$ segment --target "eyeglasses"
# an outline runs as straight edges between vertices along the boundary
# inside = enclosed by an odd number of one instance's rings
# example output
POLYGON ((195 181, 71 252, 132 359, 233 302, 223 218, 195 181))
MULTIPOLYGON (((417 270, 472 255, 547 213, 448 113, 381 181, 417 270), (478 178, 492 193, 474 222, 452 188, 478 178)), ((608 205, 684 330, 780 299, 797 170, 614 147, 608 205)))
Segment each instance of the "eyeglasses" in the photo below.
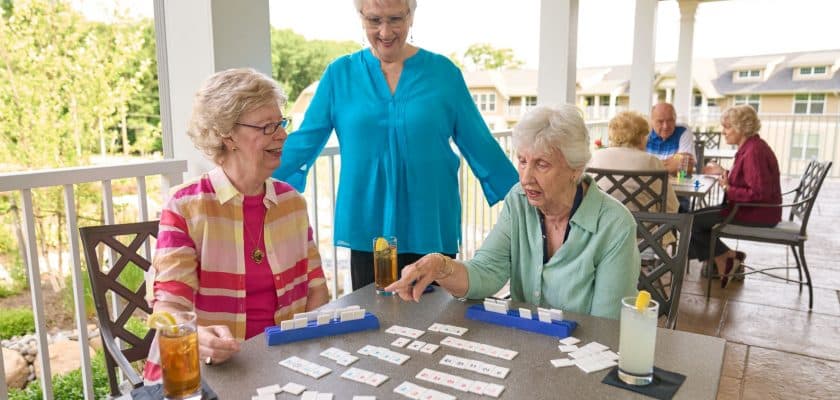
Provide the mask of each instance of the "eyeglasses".
POLYGON ((400 28, 404 27, 410 14, 410 10, 401 15, 383 17, 375 16, 366 16, 360 12, 365 28, 370 29, 379 29, 383 23, 392 28, 400 28))
POLYGON ((264 135, 271 135, 275 133, 278 128, 286 128, 289 122, 289 118, 284 117, 279 121, 270 123, 263 126, 259 126, 242 123, 236 122, 233 124, 262 130, 264 135))

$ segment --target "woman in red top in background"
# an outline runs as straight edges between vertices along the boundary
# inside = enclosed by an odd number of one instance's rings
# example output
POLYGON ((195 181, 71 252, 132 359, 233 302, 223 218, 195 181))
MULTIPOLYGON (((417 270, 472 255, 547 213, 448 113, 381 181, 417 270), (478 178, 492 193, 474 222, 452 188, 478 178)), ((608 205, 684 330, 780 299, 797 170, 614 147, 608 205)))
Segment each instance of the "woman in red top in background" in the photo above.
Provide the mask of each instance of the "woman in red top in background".
MULTIPOLYGON (((725 194, 723 203, 719 206, 698 210, 695 214, 689 257, 704 261, 708 258, 711 241, 711 228, 725 219, 736 203, 748 203, 781 204, 780 174, 777 160, 771 148, 758 134, 761 124, 754 109, 749 104, 729 108, 720 116, 726 143, 739 146, 731 170, 727 171, 716 164, 710 164, 703 171, 708 174, 720 174, 719 182, 725 194)), ((747 255, 731 250, 719 238, 716 243, 714 262, 721 279, 721 287, 726 288, 732 271, 737 271, 747 255)), ((740 207, 733 223, 744 225, 771 227, 781 221, 781 208, 740 207)))

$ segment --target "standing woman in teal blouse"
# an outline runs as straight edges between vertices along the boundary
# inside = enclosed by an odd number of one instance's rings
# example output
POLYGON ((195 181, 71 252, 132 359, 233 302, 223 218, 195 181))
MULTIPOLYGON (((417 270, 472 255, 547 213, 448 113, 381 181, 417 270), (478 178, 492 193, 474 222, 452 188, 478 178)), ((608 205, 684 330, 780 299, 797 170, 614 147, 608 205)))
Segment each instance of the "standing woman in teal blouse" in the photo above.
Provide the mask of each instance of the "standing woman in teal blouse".
POLYGON ((398 240, 400 269, 426 253, 439 252, 454 256, 458 251, 461 212, 458 185, 459 157, 449 144, 452 139, 477 177, 490 204, 500 201, 516 181, 515 169, 491 134, 474 103, 459 69, 445 57, 406 43, 416 7, 416 0, 354 0, 370 47, 336 59, 325 70, 299 130, 290 134, 285 146, 283 162, 273 175, 302 191, 308 172, 335 129, 341 155, 341 166, 336 208, 334 238, 336 246, 350 247, 353 290, 373 282, 372 239, 378 236, 395 236, 398 240))
POLYGON ((614 198, 602 192, 583 171, 591 157, 589 136, 579 110, 573 104, 555 107, 539 106, 525 115, 513 130, 513 140, 518 156, 519 183, 511 189, 495 226, 473 258, 463 263, 441 254, 430 254, 404 269, 402 278, 385 289, 397 293, 405 300, 418 301, 425 287, 434 281, 455 296, 478 299, 494 295, 509 281, 512 300, 584 314, 618 319, 622 297, 635 295, 640 268, 640 258, 636 242, 636 223, 630 212, 614 198))

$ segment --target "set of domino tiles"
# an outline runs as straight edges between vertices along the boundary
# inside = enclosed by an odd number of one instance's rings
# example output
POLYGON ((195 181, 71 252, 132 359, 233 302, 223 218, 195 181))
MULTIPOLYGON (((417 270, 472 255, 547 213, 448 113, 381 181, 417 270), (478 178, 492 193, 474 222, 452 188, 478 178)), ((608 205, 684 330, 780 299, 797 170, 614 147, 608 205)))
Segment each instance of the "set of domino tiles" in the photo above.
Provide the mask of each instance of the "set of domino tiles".
POLYGON ((333 321, 349 321, 361 319, 365 316, 365 310, 356 305, 352 305, 341 309, 321 311, 314 311, 294 314, 292 319, 281 321, 280 326, 281 331, 304 328, 308 326, 310 322, 315 322, 315 326, 325 325, 333 321))
POLYGON ((450 325, 437 323, 433 323, 427 330, 431 332, 435 332, 449 334, 453 334, 457 336, 462 336, 469 330, 466 328, 450 325))
POLYGON ((285 392, 297 396, 298 396, 306 390, 306 387, 296 383, 290 382, 281 388, 279 384, 275 384, 257 388, 257 396, 252 396, 251 400, 275 400, 278 393, 285 392))
MULTIPOLYGON (((315 391, 306 391, 302 393, 301 400, 333 400, 333 393, 323 393, 315 391)), ((376 396, 363 396, 355 395, 351 400, 376 400, 376 396)), ((273 400, 276 398, 272 397, 269 399, 273 400)))
POLYGON ((610 350, 608 346, 602 344, 597 342, 591 342, 583 346, 576 346, 581 341, 574 337, 569 337, 561 340, 558 347, 562 352, 567 353, 568 358, 555 359, 550 361, 554 367, 565 367, 575 365, 580 369, 587 373, 599 371, 617 365, 618 354, 610 350))
POLYGON ((332 371, 331 369, 306 360, 295 356, 292 356, 279 362, 279 365, 290 369, 296 372, 318 379, 328 374, 332 371))
POLYGON ((335 347, 331 347, 321 352, 320 356, 327 358, 334 361, 342 366, 348 366, 357 361, 358 357, 354 356, 348 352, 342 350, 335 347))
POLYGON ((374 387, 378 387, 390 378, 386 375, 354 367, 352 367, 341 374, 341 378, 342 378, 369 385, 374 387))
POLYGON ((413 400, 455 400, 458 399, 454 396, 428 388, 417 385, 407 381, 404 381, 393 390, 393 392, 413 400))
MULTIPOLYGON (((501 314, 507 314, 510 308, 510 299, 504 299, 486 298, 483 303, 485 310, 501 314)), ((537 312, 539 322, 552 323, 552 321, 562 321, 564 317, 563 311, 558 309, 551 309, 538 307, 537 312)), ((526 319, 532 319, 532 310, 521 306, 518 310, 518 317, 526 319)))
POLYGON ((393 364, 400 365, 404 364, 408 360, 410 359, 410 356, 381 347, 370 345, 366 345, 357 351, 357 353, 364 355, 372 356, 379 359, 393 364))
POLYGON ((393 325, 385 330, 386 333, 409 337, 409 338, 416 339, 423 335, 425 332, 421 330, 401 326, 397 325, 393 325))
POLYGON ((357 305, 347 307, 333 310, 308 312, 295 314, 292 319, 283 321, 277 326, 272 326, 265 328, 266 341, 269 346, 278 345, 303 340, 313 339, 320 337, 331 336, 372 329, 379 329, 379 319, 371 313, 367 313, 357 305))
POLYGON ((454 368, 472 371, 480 374, 502 379, 506 378, 509 372, 509 368, 498 366, 480 361, 455 356, 447 354, 440 360, 439 364, 449 366, 454 368))
POLYGON ((458 349, 475 352, 497 358, 508 360, 512 360, 519 353, 515 351, 477 342, 457 338, 450 336, 448 336, 439 342, 441 345, 458 349))
POLYGON ((431 354, 435 352, 440 346, 435 344, 428 343, 418 340, 411 341, 413 340, 405 337, 401 337, 394 340, 390 345, 401 348, 406 348, 410 350, 420 351, 424 353, 431 354))
POLYGON ((423 368, 416 376, 417 379, 424 381, 441 385, 465 392, 494 397, 499 397, 506 387, 498 384, 468 379, 427 368, 423 368))

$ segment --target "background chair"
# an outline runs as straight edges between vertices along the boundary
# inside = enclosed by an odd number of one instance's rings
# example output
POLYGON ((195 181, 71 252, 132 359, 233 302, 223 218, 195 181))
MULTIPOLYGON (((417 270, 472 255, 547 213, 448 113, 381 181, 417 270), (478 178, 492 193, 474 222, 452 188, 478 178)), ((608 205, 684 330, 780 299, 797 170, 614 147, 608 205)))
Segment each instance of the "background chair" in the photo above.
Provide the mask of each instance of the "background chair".
POLYGON ((593 168, 587 168, 587 172, 603 191, 615 198, 632 211, 651 212, 662 212, 666 210, 667 199, 668 173, 664 170, 642 170, 636 171, 593 168))
MULTIPOLYGON (((762 273, 768 276, 790 282, 799 283, 800 294, 803 283, 807 284, 809 295, 809 309, 813 309, 813 292, 812 283, 806 260, 804 243, 807 239, 807 227, 810 215, 823 182, 832 166, 832 162, 819 162, 815 160, 810 162, 802 176, 798 188, 783 194, 785 195, 794 194, 793 202, 780 205, 749 203, 737 203, 724 221, 711 229, 710 261, 715 253, 715 243, 717 238, 730 238, 749 241, 785 245, 791 247, 800 279, 794 280, 767 272, 771 270, 792 268, 790 267, 756 268, 745 265, 745 272, 738 276, 756 273, 762 273), (791 208, 787 221, 782 221, 774 227, 758 227, 738 225, 733 222, 738 210, 744 207, 753 207, 772 208, 776 207, 791 208), (805 277, 803 281, 803 270, 805 277)), ((711 278, 707 282, 706 298, 710 297, 711 278)), ((715 264, 710 262, 708 268, 715 264)))
POLYGON ((721 132, 710 130, 702 131, 698 130, 694 131, 694 137, 695 141, 703 142, 705 148, 710 149, 716 149, 720 148, 721 140, 721 132))
POLYGON ((158 221, 136 223, 85 227, 79 229, 87 262, 87 269, 90 277, 92 292, 100 328, 100 334, 105 350, 105 358, 111 392, 114 397, 122 395, 117 380, 117 367, 123 371, 133 388, 142 386, 143 379, 130 363, 146 359, 154 334, 154 330, 149 330, 142 339, 125 328, 130 317, 138 310, 148 315, 153 311, 145 299, 146 283, 142 282, 137 289, 126 287, 124 278, 120 278, 125 270, 133 265, 145 272, 150 268, 151 260, 138 252, 150 238, 158 235, 158 221), (112 253, 114 260, 113 266, 108 270, 108 264, 100 254, 112 253), (117 299, 118 310, 112 310, 108 300, 108 292, 117 299), (99 253, 97 248, 101 243, 108 251, 99 253), (123 342, 122 349, 117 342, 117 338, 123 342))
POLYGON ((651 297, 659 303, 659 317, 666 317, 664 328, 675 329, 676 325, 682 284, 688 260, 688 254, 693 218, 693 214, 677 214, 633 212, 637 225, 638 250, 643 254, 642 267, 638 281, 638 290, 644 289, 651 293, 651 297), (672 246, 663 243, 666 236, 676 237, 677 242, 672 246))

